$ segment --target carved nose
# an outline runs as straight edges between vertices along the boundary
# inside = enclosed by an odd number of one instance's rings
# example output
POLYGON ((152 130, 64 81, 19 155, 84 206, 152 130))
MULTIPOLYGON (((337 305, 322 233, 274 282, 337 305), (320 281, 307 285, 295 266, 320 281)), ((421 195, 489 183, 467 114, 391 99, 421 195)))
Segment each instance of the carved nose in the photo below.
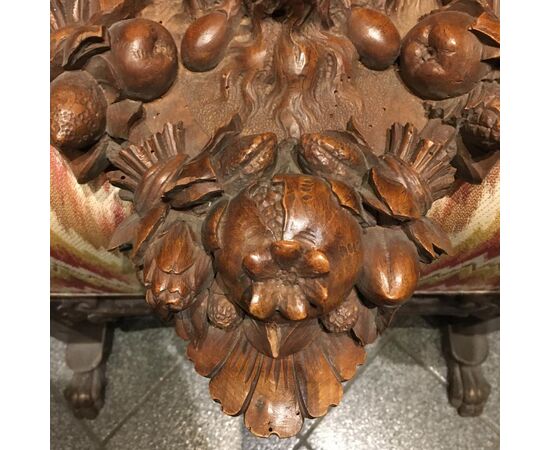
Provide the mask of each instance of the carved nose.
POLYGON ((296 241, 290 240, 279 240, 281 241, 276 241, 271 244, 271 253, 274 259, 281 268, 288 269, 299 259, 302 254, 302 247, 300 243, 296 241))

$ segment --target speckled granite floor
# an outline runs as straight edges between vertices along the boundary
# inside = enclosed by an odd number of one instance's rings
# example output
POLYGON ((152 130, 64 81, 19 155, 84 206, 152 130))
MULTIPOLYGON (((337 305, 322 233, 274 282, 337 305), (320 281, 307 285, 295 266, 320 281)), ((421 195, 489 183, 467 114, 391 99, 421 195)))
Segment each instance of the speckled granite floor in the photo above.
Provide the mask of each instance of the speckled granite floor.
POLYGON ((225 416, 209 398, 207 380, 195 374, 191 364, 183 357, 185 345, 170 328, 157 328, 127 332, 116 330, 107 369, 106 404, 94 421, 74 419, 65 402, 62 392, 71 375, 63 363, 65 344, 51 337, 51 448, 76 450, 97 448, 139 450, 148 449, 294 449, 298 450, 411 449, 499 449, 499 331, 490 335, 491 353, 484 367, 487 377, 493 388, 489 402, 482 416, 477 418, 462 418, 448 405, 446 397, 446 366, 442 357, 439 331, 420 318, 406 321, 386 333, 376 344, 367 348, 368 362, 346 386, 343 401, 323 418, 307 422, 298 437, 285 440, 274 438, 263 440, 252 437, 243 426, 242 419, 225 416))

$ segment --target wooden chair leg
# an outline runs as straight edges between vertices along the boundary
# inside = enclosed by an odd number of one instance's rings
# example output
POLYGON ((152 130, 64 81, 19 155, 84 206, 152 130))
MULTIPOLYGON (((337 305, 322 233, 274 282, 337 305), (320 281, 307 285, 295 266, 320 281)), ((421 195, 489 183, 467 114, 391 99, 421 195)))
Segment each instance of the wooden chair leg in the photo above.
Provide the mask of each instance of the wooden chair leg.
POLYGON ((65 359, 68 367, 74 373, 69 385, 64 389, 64 395, 76 417, 80 418, 95 419, 103 406, 106 381, 105 373, 106 359, 107 323, 92 323, 84 321, 70 326, 57 323, 54 330, 52 326, 52 334, 59 337, 67 343, 65 359))
POLYGON ((487 333, 498 328, 499 317, 488 320, 460 319, 451 320, 443 327, 443 349, 448 368, 448 394, 451 405, 455 407, 461 416, 477 416, 482 413, 491 391, 491 387, 483 375, 482 366, 489 353, 489 347, 487 333))

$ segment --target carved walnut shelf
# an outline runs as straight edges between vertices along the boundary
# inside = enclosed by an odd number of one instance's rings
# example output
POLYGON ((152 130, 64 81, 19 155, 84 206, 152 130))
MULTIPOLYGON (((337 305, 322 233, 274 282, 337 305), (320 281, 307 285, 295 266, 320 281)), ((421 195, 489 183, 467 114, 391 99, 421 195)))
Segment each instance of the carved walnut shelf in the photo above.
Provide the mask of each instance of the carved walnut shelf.
POLYGON ((187 353, 199 374, 210 378, 210 393, 227 415, 243 415, 246 426, 256 435, 287 437, 297 434, 306 418, 320 417, 342 400, 342 382, 351 379, 366 356, 363 346, 377 339, 401 304, 414 293, 421 266, 451 251, 449 239, 438 225, 425 216, 434 202, 452 191, 457 177, 478 183, 499 155, 499 37, 498 3, 482 1, 351 0, 191 0, 185 1, 51 0, 51 144, 66 156, 79 183, 105 176, 134 207, 134 213, 122 223, 111 240, 111 249, 128 252, 145 287, 147 303, 163 318, 174 321, 177 333, 189 342, 187 353))

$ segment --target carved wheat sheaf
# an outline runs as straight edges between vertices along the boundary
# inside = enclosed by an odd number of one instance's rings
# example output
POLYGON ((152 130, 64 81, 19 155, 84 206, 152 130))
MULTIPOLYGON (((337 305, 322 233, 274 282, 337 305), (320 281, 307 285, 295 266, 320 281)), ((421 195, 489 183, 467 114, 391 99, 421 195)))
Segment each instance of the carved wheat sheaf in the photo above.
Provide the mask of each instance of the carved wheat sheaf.
POLYGON ((298 433, 305 419, 322 416, 342 399, 342 383, 352 378, 366 356, 363 348, 387 328, 395 312, 414 292, 422 266, 451 251, 449 240, 437 223, 425 217, 434 202, 453 190, 457 174, 481 175, 498 150, 500 136, 498 82, 498 20, 485 2, 455 0, 422 18, 401 40, 399 16, 415 12, 386 2, 369 2, 370 7, 357 7, 345 0, 277 1, 188 1, 163 26, 152 8, 136 19, 139 2, 114 1, 105 9, 97 2, 52 2, 51 98, 51 142, 67 159, 81 183, 104 173, 125 200, 131 201, 135 210, 112 235, 110 249, 127 252, 136 266, 150 307, 166 320, 174 320, 178 334, 189 342, 187 352, 198 373, 210 378, 210 393, 227 415, 243 415, 246 426, 256 435, 288 437, 298 433), (390 125, 384 149, 365 130, 366 99, 357 74, 395 71, 393 89, 424 99, 428 116, 419 127, 409 122, 390 125), (209 128, 215 130, 208 141, 200 145, 182 94, 182 83, 199 84, 209 78, 209 90, 221 88, 220 107, 236 92, 239 102, 232 118, 209 128), (258 115, 269 118, 269 128, 256 133, 258 115), (342 110, 332 121, 324 105, 336 106, 342 110), (164 113, 178 120, 155 122, 164 113), (175 31, 183 14, 185 26, 175 31), (458 41, 462 47, 448 52, 458 41))

